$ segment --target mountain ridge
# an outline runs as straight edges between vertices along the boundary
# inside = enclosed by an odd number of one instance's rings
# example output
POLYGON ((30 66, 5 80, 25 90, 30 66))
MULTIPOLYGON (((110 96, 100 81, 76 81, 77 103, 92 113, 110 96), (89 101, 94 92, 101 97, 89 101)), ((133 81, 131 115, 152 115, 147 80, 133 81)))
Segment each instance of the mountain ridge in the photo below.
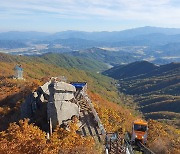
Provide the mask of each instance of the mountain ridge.
POLYGON ((89 71, 102 71, 108 68, 106 64, 90 59, 84 58, 83 59, 81 58, 75 57, 68 55, 57 53, 49 53, 38 56, 21 56, 11 55, 3 53, 0 53, 0 61, 3 62, 10 62, 23 63, 21 62, 31 63, 32 61, 36 61, 38 64, 38 62, 43 63, 50 64, 56 66, 67 68, 75 68, 84 70, 89 71))
POLYGON ((164 28, 158 27, 144 26, 146 27, 141 27, 129 29, 118 31, 111 31, 113 32, 108 31, 90 32, 81 31, 71 30, 64 31, 58 32, 52 34, 43 32, 28 31, 20 32, 22 31, 17 31, 1 32, 0 35, 0 39, 4 38, 5 40, 8 37, 12 36, 10 40, 13 39, 17 39, 20 37, 24 37, 20 39, 28 39, 32 38, 34 39, 36 37, 41 38, 45 37, 44 38, 48 37, 51 39, 57 38, 66 39, 71 37, 72 38, 77 38, 95 40, 105 40, 102 38, 107 37, 111 38, 109 39, 110 41, 113 37, 116 39, 112 39, 115 41, 118 38, 120 41, 122 37, 127 38, 136 36, 138 32, 138 35, 144 35, 152 33, 160 33, 169 35, 173 35, 180 34, 180 29, 178 28, 164 28), (95 38, 97 39, 92 39, 95 38))

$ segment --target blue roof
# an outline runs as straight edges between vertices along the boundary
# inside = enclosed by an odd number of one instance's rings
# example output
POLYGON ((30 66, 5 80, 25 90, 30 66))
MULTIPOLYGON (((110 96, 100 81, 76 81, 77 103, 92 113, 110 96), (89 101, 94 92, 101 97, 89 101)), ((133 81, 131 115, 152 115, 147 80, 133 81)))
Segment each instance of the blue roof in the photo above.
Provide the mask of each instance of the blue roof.
POLYGON ((82 83, 76 82, 78 83, 70 83, 77 88, 83 88, 86 84, 87 83, 82 83))

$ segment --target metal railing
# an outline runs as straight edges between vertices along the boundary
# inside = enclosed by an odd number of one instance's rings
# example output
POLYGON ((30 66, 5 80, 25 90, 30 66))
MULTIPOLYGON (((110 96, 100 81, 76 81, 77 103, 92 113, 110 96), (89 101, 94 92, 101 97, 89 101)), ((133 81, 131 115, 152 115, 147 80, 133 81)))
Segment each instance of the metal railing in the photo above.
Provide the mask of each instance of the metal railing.
POLYGON ((98 114, 94 108, 94 106, 86 93, 83 92, 82 94, 84 98, 88 104, 91 109, 97 123, 98 123, 98 127, 100 128, 101 132, 102 135, 106 135, 106 131, 98 115, 98 114))
POLYGON ((133 147, 132 148, 129 135, 126 131, 124 139, 125 143, 124 142, 126 149, 126 154, 134 154, 133 147))
MULTIPOLYGON (((93 106, 91 99, 88 97, 87 93, 83 92, 81 93, 83 97, 84 98, 91 109, 97 123, 98 123, 98 127, 100 128, 101 132, 102 135, 106 135, 106 131, 98 115, 98 114, 94 108, 94 104, 93 106)), ((129 135, 130 134, 126 133, 124 139, 124 146, 125 152, 123 153, 128 154, 134 154, 134 152, 133 148, 131 144, 131 140, 129 135)), ((153 152, 140 142, 138 142, 137 145, 141 150, 144 154, 156 154, 153 152)), ((105 147, 105 153, 108 154, 110 152, 108 147, 106 145, 105 147)))

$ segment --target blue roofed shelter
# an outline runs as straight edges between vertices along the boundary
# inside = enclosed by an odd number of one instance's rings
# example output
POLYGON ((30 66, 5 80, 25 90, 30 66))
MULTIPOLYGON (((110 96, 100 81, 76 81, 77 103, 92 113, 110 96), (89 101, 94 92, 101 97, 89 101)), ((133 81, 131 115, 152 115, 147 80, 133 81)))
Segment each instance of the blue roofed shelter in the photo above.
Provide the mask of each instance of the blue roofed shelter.
POLYGON ((15 78, 18 79, 23 79, 23 67, 22 69, 21 65, 16 65, 14 69, 15 71, 15 78))
POLYGON ((71 82, 72 85, 75 86, 76 90, 80 90, 84 92, 88 91, 87 90, 87 82, 71 82))

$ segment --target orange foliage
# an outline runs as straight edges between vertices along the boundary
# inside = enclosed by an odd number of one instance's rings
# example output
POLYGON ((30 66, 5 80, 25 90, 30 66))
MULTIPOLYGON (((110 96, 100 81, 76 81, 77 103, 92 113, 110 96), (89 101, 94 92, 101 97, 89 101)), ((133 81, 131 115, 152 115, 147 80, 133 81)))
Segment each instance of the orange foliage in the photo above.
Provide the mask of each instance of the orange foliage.
POLYGON ((15 123, 11 123, 7 131, 1 132, 0 133, 0 153, 3 154, 10 154, 14 153, 23 154, 25 153, 30 154, 46 154, 65 153, 63 154, 70 153, 91 153, 89 154, 98 153, 93 150, 94 146, 94 142, 92 138, 84 138, 79 135, 76 133, 77 127, 75 123, 70 124, 70 131, 65 130, 62 128, 57 128, 55 132, 54 132, 49 140, 46 139, 46 134, 36 126, 32 124, 28 124, 28 120, 23 120, 19 120, 19 125, 15 123))
POLYGON ((110 102, 104 99, 99 95, 94 93, 89 92, 89 95, 94 104, 95 108, 99 115, 101 120, 104 125, 107 132, 110 132, 120 130, 118 129, 123 130, 123 132, 132 130, 131 129, 131 125, 135 118, 128 109, 124 108, 121 106, 112 102, 110 102))
POLYGON ((0 76, 1 80, 0 81, 0 121, 1 125, 0 126, 0 130, 3 130, 7 128, 10 122, 12 122, 17 121, 20 117, 20 106, 22 102, 23 102, 25 98, 32 90, 36 89, 39 85, 40 84, 38 80, 36 81, 28 82, 30 81, 25 81, 21 80, 21 81, 8 77, 4 77, 0 76))
POLYGON ((75 123, 71 123, 69 127, 70 131, 65 130, 62 128, 57 128, 53 134, 50 141, 52 147, 56 147, 56 152, 65 153, 79 153, 83 154, 90 153, 90 154, 97 153, 94 148, 94 141, 92 137, 83 137, 79 135, 76 133, 77 129, 77 127, 75 123))
POLYGON ((163 154, 170 153, 174 154, 176 153, 180 153, 180 134, 177 133, 174 128, 165 124, 163 124, 154 120, 149 120, 149 124, 148 139, 148 146, 156 153, 165 153, 163 154))
POLYGON ((9 128, 8 128, 6 132, 1 132, 0 135, 0 153, 8 154, 15 153, 21 154, 26 153, 43 153, 47 151, 46 138, 44 137, 46 137, 45 133, 38 128, 38 127, 31 124, 29 126, 28 121, 29 120, 22 121, 24 120, 21 120, 18 125, 15 123, 11 123, 9 128))

